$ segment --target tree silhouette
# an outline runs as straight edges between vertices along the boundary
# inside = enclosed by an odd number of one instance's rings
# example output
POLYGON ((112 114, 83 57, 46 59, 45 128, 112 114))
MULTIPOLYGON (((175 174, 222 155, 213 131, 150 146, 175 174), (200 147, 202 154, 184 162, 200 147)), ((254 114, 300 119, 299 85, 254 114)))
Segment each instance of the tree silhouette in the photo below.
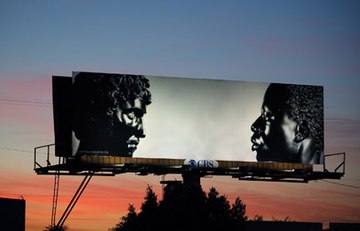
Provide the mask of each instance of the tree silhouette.
POLYGON ((122 217, 120 222, 114 227, 110 229, 108 230, 110 231, 124 230, 123 231, 137 230, 137 221, 138 219, 135 207, 131 204, 129 204, 128 209, 128 213, 124 216, 122 217))
POLYGON ((152 190, 151 186, 148 185, 146 191, 145 201, 142 203, 141 207, 141 211, 139 214, 139 216, 145 216, 152 213, 157 211, 158 205, 157 197, 153 190, 152 190))
POLYGON ((207 201, 209 218, 211 220, 218 221, 230 218, 230 207, 229 203, 227 199, 224 195, 220 196, 219 195, 219 194, 213 186, 208 193, 207 201))
POLYGON ((137 229, 135 230, 148 230, 148 227, 156 227, 158 224, 159 219, 156 219, 158 211, 158 204, 157 197, 152 189, 148 184, 146 191, 146 195, 144 199, 144 201, 141 206, 141 210, 137 218, 137 229))
POLYGON ((246 215, 245 216, 246 210, 246 205, 241 201, 239 197, 238 196, 235 200, 234 204, 232 204, 232 206, 230 210, 230 217, 234 220, 238 222, 243 222, 247 220, 248 219, 246 215))
POLYGON ((161 230, 183 230, 191 228, 193 230, 198 229, 201 225, 205 224, 206 213, 205 194, 200 187, 189 187, 185 186, 180 182, 174 182, 167 185, 164 189, 164 196, 162 200, 159 205, 159 214, 161 218, 161 230))
POLYGON ((124 231, 133 230, 140 231, 157 230, 155 231, 170 230, 174 231, 181 230, 205 230, 209 231, 222 230, 241 230, 244 223, 247 219, 245 215, 246 207, 238 197, 231 206, 225 195, 219 195, 215 188, 211 188, 207 195, 200 187, 190 187, 179 182, 172 182, 165 186, 163 199, 158 203, 157 197, 150 186, 147 187, 144 201, 141 206, 141 211, 137 214, 133 205, 129 205, 128 210, 128 214, 122 217, 119 223, 114 227, 109 230, 114 231, 124 231))

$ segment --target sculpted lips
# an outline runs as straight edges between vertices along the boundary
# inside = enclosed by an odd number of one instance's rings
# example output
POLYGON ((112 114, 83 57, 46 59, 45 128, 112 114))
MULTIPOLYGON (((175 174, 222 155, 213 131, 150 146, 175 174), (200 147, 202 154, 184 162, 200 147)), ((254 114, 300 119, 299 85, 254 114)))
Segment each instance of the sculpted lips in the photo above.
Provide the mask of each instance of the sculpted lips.
POLYGON ((262 143, 261 138, 254 134, 251 138, 251 140, 252 144, 253 144, 251 148, 252 148, 252 151, 256 151, 264 146, 263 141, 262 143))
POLYGON ((135 137, 130 137, 128 141, 127 140, 128 148, 129 150, 133 152, 134 151, 137 149, 137 145, 139 144, 139 140, 138 138, 134 136, 135 137))

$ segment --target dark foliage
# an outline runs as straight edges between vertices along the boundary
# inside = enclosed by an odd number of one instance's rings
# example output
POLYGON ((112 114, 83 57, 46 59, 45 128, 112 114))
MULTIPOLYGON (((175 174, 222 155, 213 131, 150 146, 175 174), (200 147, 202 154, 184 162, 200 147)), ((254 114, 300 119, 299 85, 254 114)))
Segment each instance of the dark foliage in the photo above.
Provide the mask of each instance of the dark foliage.
POLYGON ((245 213, 246 207, 238 197, 231 206, 225 195, 219 195, 215 188, 211 188, 207 195, 200 187, 186 187, 180 182, 175 182, 167 185, 164 189, 164 198, 158 203, 157 197, 150 186, 148 186, 144 200, 141 207, 141 211, 137 214, 133 205, 129 205, 128 214, 122 217, 120 221, 111 231, 126 231, 130 230, 143 231, 148 231, 157 230, 155 231, 170 230, 174 231, 181 230, 205 230, 209 231, 222 230, 241 230, 245 220, 247 220, 245 213))
POLYGON ((138 215, 137 214, 135 208, 132 204, 129 204, 128 209, 128 214, 122 217, 120 222, 114 227, 108 230, 113 231, 121 230, 124 231, 137 230, 138 215))

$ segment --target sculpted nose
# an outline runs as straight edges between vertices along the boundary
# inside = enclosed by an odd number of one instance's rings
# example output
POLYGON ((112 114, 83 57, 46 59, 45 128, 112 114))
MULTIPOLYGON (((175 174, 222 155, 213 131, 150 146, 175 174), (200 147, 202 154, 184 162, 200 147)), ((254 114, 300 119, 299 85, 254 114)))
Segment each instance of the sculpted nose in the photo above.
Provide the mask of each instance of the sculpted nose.
POLYGON ((255 133, 262 133, 264 130, 264 121, 262 117, 263 116, 259 116, 251 126, 251 131, 255 133))
POLYGON ((135 130, 134 132, 136 137, 140 138, 144 138, 146 136, 145 133, 144 124, 142 120, 141 120, 137 126, 136 125, 135 130))

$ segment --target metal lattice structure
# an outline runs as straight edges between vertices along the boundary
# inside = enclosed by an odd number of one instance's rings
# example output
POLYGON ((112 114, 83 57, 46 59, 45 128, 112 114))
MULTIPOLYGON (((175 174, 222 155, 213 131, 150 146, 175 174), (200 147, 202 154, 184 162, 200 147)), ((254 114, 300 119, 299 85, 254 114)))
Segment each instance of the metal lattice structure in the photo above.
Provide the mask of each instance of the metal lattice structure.
POLYGON ((257 162, 235 161, 217 161, 219 166, 215 168, 196 167, 186 164, 184 159, 139 158, 135 157, 99 156, 60 157, 57 164, 51 164, 50 159, 50 148, 54 144, 34 148, 34 169, 37 174, 42 175, 86 175, 90 174, 94 175, 111 176, 123 173, 135 173, 138 175, 144 175, 153 174, 157 175, 170 174, 181 174, 189 172, 201 173, 201 175, 210 175, 229 176, 241 180, 283 181, 307 182, 312 180, 327 179, 340 179, 345 173, 345 153, 341 153, 325 155, 325 162, 321 170, 314 170, 314 166, 310 164, 274 162, 257 162), (332 169, 327 169, 326 158, 336 156, 341 159, 336 168, 332 169), (42 166, 37 156, 41 149, 47 149, 45 164, 42 166))

